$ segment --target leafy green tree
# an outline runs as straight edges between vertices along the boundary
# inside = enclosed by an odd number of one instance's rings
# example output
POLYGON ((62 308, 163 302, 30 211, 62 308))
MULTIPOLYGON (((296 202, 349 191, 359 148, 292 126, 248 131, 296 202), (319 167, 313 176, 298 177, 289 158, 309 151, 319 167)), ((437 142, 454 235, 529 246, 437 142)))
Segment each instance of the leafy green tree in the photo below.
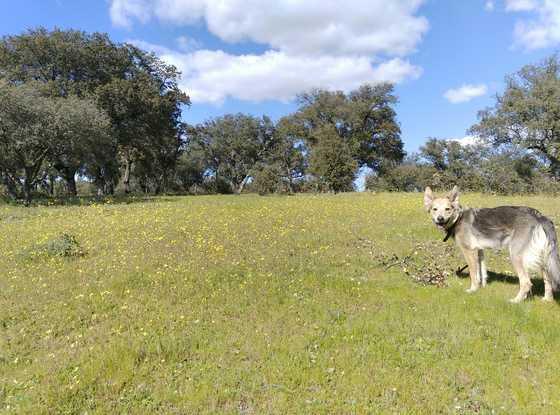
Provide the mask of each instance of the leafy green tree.
POLYGON ((106 110, 112 121, 114 134, 117 139, 119 154, 124 169, 123 178, 124 189, 127 194, 130 190, 130 181, 134 162, 142 164, 137 171, 142 172, 143 178, 155 183, 155 189, 162 191, 166 189, 169 178, 173 173, 181 145, 182 126, 180 118, 182 105, 190 105, 189 98, 178 87, 179 72, 173 67, 162 64, 155 56, 146 54, 134 47, 127 46, 132 61, 142 59, 138 68, 132 68, 129 76, 125 79, 116 78, 95 90, 100 107, 106 110))
MULTIPOLYGON (((134 176, 144 191, 159 194, 168 191, 170 187, 170 182, 175 176, 176 169, 182 144, 180 137, 174 137, 170 135, 156 134, 152 139, 149 145, 144 147, 139 151, 132 170, 134 176)), ((128 182, 125 182, 126 186, 125 191, 129 192, 128 182)))
POLYGON ((197 186, 200 190, 204 185, 206 165, 203 152, 198 147, 192 147, 187 144, 187 148, 180 154, 178 161, 175 176, 177 184, 181 190, 189 192, 194 191, 197 186))
POLYGON ((110 120, 92 102, 84 100, 45 97, 33 84, 13 85, 0 81, 0 168, 9 192, 15 197, 22 197, 28 205, 31 201, 33 191, 42 181, 46 171, 48 175, 48 163, 52 164, 54 168, 71 176, 68 181, 75 184, 74 175, 86 166, 88 158, 97 151, 106 152, 106 148, 95 150, 99 143, 110 143, 109 132, 110 120))
MULTIPOLYGON (((379 178, 373 177, 368 180, 368 187, 390 190, 405 190, 404 184, 408 183, 410 189, 423 189, 417 183, 431 186, 437 189, 447 189, 456 184, 466 190, 507 194, 534 192, 543 187, 542 163, 522 147, 504 143, 496 148, 483 143, 463 145, 455 141, 430 138, 421 149, 417 159, 411 159, 402 165, 387 172, 379 178)), ((555 187, 546 185, 551 189, 555 187)))
POLYGON ((274 193, 282 193, 290 191, 286 188, 286 184, 283 180, 283 174, 278 165, 276 164, 264 164, 255 171, 253 176, 253 180, 251 184, 251 188, 258 193, 262 195, 274 193))
POLYGON ((422 157, 438 171, 445 171, 448 167, 448 141, 435 138, 429 138, 426 142, 420 149, 420 153, 422 157))
POLYGON ((6 186, 13 197, 22 197, 27 205, 31 202, 33 189, 37 184, 45 161, 53 147, 52 132, 54 125, 53 120, 54 116, 51 106, 52 102, 46 98, 41 96, 37 90, 29 86, 12 86, 4 82, 0 82, 0 167, 6 186))
POLYGON ((54 117, 52 134, 53 144, 47 159, 52 166, 65 181, 67 185, 67 191, 70 196, 77 196, 77 191, 75 178, 77 174, 86 174, 89 168, 97 163, 96 158, 102 159, 104 154, 110 156, 116 144, 110 133, 110 120, 106 114, 100 110, 93 101, 74 97, 69 97, 65 99, 52 99, 52 108, 54 117))
POLYGON ((479 112, 479 122, 471 128, 471 132, 488 140, 496 146, 507 144, 518 145, 540 157, 548 164, 551 174, 560 179, 560 62, 558 56, 554 55, 538 65, 527 65, 518 72, 506 78, 506 88, 503 94, 497 96, 495 106, 479 112))
POLYGON ((450 140, 431 138, 420 149, 420 164, 427 164, 435 169, 432 179, 431 186, 437 189, 447 188, 456 184, 467 190, 478 190, 481 186, 481 170, 482 162, 490 156, 489 147, 482 143, 478 143, 467 145, 463 145, 455 140, 450 140))
POLYGON ((484 158, 479 160, 478 165, 478 172, 481 177, 481 186, 477 190, 502 194, 530 193, 538 191, 535 179, 540 179, 541 172, 540 169, 544 167, 539 161, 524 149, 518 146, 508 145, 504 145, 494 149, 484 158))
POLYGON ((305 142, 302 138, 302 131, 299 124, 295 121, 293 116, 285 116, 274 127, 274 131, 271 144, 268 148, 255 172, 254 183, 253 187, 260 193, 292 193, 296 191, 297 186, 304 178, 307 165, 307 161, 305 155, 307 151, 305 142))
POLYGON ((304 136, 309 142, 311 147, 319 142, 320 136, 316 130, 332 131, 328 129, 321 130, 324 126, 329 126, 335 130, 339 138, 348 148, 358 168, 367 166, 375 171, 379 171, 385 166, 394 165, 401 162, 405 154, 400 136, 401 131, 396 118, 396 113, 393 107, 397 102, 393 86, 389 84, 370 85, 366 84, 348 94, 339 91, 333 92, 318 90, 300 95, 298 99, 300 107, 295 116, 299 121, 302 127, 307 132, 304 136))
POLYGON ((257 167, 259 162, 263 161, 273 142, 274 126, 271 120, 267 117, 257 118, 249 115, 238 114, 234 115, 227 115, 208 121, 188 130, 193 142, 203 151, 207 163, 206 170, 212 174, 217 183, 222 180, 226 181, 235 193, 241 193, 246 184, 257 167))
POLYGON ((318 182, 319 190, 326 191, 341 192, 353 190, 353 182, 356 176, 357 167, 357 163, 352 156, 351 150, 348 144, 341 140, 335 128, 331 126, 324 126, 314 132, 321 138, 316 138, 316 143, 312 148, 311 153, 309 170, 315 177, 318 182))
POLYGON ((130 57, 126 48, 120 47, 112 42, 106 34, 96 33, 90 34, 80 31, 55 29, 51 31, 45 28, 36 28, 16 36, 4 36, 0 41, 0 77, 6 80, 14 82, 40 82, 51 96, 65 97, 71 95, 83 96, 94 92, 97 87, 108 82, 115 77, 124 78, 129 70, 130 66, 130 57))
MULTIPOLYGON (((188 97, 178 88, 179 73, 175 67, 165 64, 154 55, 143 51, 129 44, 118 44, 111 41, 107 35, 98 33, 88 34, 82 31, 38 28, 16 36, 5 36, 0 41, 0 78, 16 84, 33 82, 39 83, 42 93, 48 96, 69 98, 73 97, 93 99, 111 118, 112 133, 116 140, 117 151, 110 149, 122 164, 125 191, 129 190, 130 176, 134 162, 141 160, 144 168, 151 161, 149 174, 152 181, 158 183, 154 188, 163 189, 173 172, 178 155, 181 107, 190 104, 188 97)), ((91 173, 103 192, 111 192, 120 175, 111 156, 97 152, 91 152, 102 156, 100 160, 90 161, 90 168, 83 170, 91 173)), ((63 178, 70 180, 67 187, 73 190, 71 168, 56 160, 63 178)), ((101 141, 96 147, 102 147, 101 141)))
POLYGON ((419 164, 414 161, 405 161, 405 162, 385 171, 383 175, 371 174, 367 176, 365 186, 367 190, 384 191, 389 191, 393 192, 400 191, 411 192, 424 190, 426 186, 433 186, 433 178, 437 171, 433 166, 427 165, 419 164))

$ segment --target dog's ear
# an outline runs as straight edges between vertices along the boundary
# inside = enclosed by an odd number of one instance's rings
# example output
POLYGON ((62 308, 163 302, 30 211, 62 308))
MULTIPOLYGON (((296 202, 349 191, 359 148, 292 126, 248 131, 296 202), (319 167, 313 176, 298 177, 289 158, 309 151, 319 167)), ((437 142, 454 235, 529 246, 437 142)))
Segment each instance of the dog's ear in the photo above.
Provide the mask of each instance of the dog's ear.
POLYGON ((449 192, 448 198, 451 202, 452 204, 457 205, 459 204, 459 189, 457 185, 455 185, 450 193, 449 192))
POLYGON ((424 206, 427 211, 429 211, 431 207, 433 200, 433 193, 430 187, 426 187, 424 195, 424 206))

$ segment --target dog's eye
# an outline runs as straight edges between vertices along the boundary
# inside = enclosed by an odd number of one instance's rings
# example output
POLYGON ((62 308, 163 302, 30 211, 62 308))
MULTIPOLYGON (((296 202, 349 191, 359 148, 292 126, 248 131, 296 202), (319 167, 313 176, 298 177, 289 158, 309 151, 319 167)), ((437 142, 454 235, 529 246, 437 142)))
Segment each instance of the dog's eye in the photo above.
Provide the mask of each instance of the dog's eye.
POLYGON ((434 208, 431 210, 436 211, 437 211, 437 208, 434 208))
POLYGON ((452 209, 448 207, 444 209, 446 210, 444 211, 449 211, 452 209))

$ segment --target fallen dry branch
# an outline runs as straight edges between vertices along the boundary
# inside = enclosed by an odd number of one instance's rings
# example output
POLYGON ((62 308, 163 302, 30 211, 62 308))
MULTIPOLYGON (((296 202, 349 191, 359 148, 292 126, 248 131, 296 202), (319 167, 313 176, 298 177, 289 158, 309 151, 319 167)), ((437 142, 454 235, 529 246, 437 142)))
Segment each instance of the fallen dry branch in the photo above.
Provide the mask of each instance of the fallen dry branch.
POLYGON ((368 249, 375 262, 386 271, 395 267, 399 267, 403 273, 407 275, 414 281, 423 285, 433 285, 439 287, 444 287, 448 285, 448 279, 453 273, 451 270, 455 268, 454 274, 459 275, 468 267, 457 267, 452 264, 458 262, 454 248, 451 244, 448 244, 438 241, 416 242, 408 254, 400 255, 381 249, 371 241, 361 238, 359 240, 361 246, 368 249))

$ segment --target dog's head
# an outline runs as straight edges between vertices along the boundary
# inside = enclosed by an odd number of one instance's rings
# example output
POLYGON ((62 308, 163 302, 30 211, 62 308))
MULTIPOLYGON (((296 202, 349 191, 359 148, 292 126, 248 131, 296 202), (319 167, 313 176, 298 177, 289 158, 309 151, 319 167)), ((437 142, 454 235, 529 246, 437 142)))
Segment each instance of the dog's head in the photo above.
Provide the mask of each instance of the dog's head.
POLYGON ((432 220, 437 227, 445 230, 450 222, 454 221, 459 216, 461 209, 459 202, 459 189, 455 185, 453 189, 450 193, 443 197, 435 197, 430 187, 426 187, 424 195, 424 206, 431 216, 432 220))

